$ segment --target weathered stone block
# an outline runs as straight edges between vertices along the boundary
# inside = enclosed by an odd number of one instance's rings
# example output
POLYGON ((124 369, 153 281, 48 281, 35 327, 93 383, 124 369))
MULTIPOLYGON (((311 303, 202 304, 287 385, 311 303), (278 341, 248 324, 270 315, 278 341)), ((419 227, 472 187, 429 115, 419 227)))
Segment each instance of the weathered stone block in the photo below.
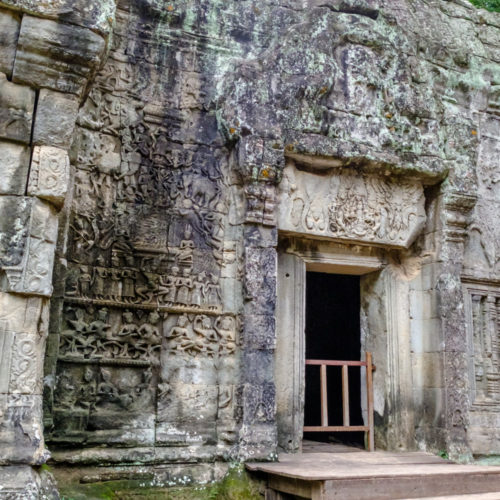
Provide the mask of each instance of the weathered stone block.
POLYGON ((9 196, 0 197, 0 212, 2 216, 0 219, 0 266, 19 266, 22 262, 28 236, 29 230, 28 230, 33 200, 27 197, 9 196))
POLYGON ((0 138, 3 138, 28 144, 30 141, 35 99, 35 92, 28 87, 9 82, 4 74, 0 72, 0 138))
POLYGON ((248 350, 243 353, 242 358, 243 379, 246 383, 259 385, 262 384, 273 384, 274 368, 274 352, 270 350, 248 350))
POLYGON ((42 145, 55 146, 64 149, 69 149, 73 137, 73 133, 78 112, 79 105, 78 101, 75 97, 45 89, 41 89, 39 96, 36 112, 33 135, 33 143, 37 145, 42 145))
POLYGON ((0 194, 24 195, 25 193, 28 175, 30 159, 30 151, 29 147, 4 141, 0 141, 0 194))
POLYGON ((57 20, 86 27, 105 35, 110 33, 116 9, 116 0, 103 0, 92 2, 88 2, 88 0, 1 0, 0 4, 30 14, 38 16, 57 20))
POLYGON ((274 314, 276 299, 276 274, 277 270, 276 253, 275 249, 263 249, 247 248, 245 252, 245 290, 246 294, 245 298, 250 302, 245 305, 245 312, 248 314, 274 314))
POLYGON ((244 239, 246 246, 257 247, 276 247, 278 240, 278 233, 277 228, 271 227, 264 227, 260 225, 246 224, 244 228, 244 239))
POLYGON ((37 297, 25 297, 8 293, 0 292, 0 321, 3 324, 0 331, 20 332, 33 335, 37 334, 42 310, 44 303, 44 299, 37 297))
POLYGON ((63 92, 81 95, 100 62, 105 45, 104 39, 99 35, 86 28, 59 23, 55 21, 37 18, 25 15, 22 21, 13 75, 13 81, 27 84, 38 88, 43 87, 63 92))
POLYGON ((0 219, 0 232, 3 236, 2 240, 3 244, 0 248, 0 264, 3 268, 4 274, 2 285, 4 291, 50 296, 52 291, 52 273, 58 224, 57 215, 54 207, 40 200, 24 197, 0 197, 0 212, 10 216, 0 219))
POLYGON ((243 288, 241 280, 236 279, 232 278, 223 278, 220 280, 221 286, 221 290, 223 309, 225 312, 237 314, 242 308, 243 304, 243 288))
POLYGON ((8 10, 0 9, 0 46, 2 49, 0 52, 0 72, 4 73, 9 77, 11 76, 14 64, 18 36, 20 28, 20 16, 15 12, 8 10))
POLYGON ((243 403, 244 407, 243 412, 245 424, 257 423, 274 422, 276 410, 276 395, 275 388, 273 383, 260 385, 254 384, 246 384, 243 389, 243 403))
POLYGON ((245 315, 243 318, 243 324, 242 343, 244 347, 252 349, 274 349, 276 346, 276 320, 274 315, 245 315))
POLYGON ((412 361, 414 377, 413 379, 415 386, 429 388, 440 388, 444 387, 444 377, 443 373, 444 369, 444 357, 443 353, 425 353, 421 354, 415 354, 412 361))
POLYGON ((26 466, 0 466, 1 494, 2 499, 12 499, 35 500, 40 498, 40 478, 33 468, 25 465, 26 466))
POLYGON ((59 148, 46 146, 35 146, 32 159, 28 189, 28 194, 47 200, 58 206, 63 206, 68 188, 69 183, 70 169, 69 158, 67 152, 59 148))
POLYGON ((241 444, 239 450, 239 460, 276 460, 277 456, 276 450, 277 444, 277 437, 276 426, 274 423, 266 422, 264 423, 253 423, 249 424, 245 423, 242 427, 239 434, 241 444))
POLYGON ((20 394, 41 395, 42 391, 43 367, 43 352, 44 336, 27 333, 18 333, 13 331, 8 328, 8 322, 5 320, 0 320, 0 394, 20 394))
POLYGON ((0 396, 0 411, 3 416, 0 431, 0 448, 2 452, 0 456, 0 464, 19 463, 38 465, 45 463, 48 457, 48 453, 44 448, 42 423, 42 396, 28 396, 20 394, 4 395, 0 396))
POLYGON ((9 390, 9 394, 42 395, 43 368, 43 361, 45 338, 43 335, 33 335, 22 333, 16 333, 12 347, 9 390))
POLYGON ((0 395, 0 412, 2 416, 2 425, 0 429, 0 448, 2 452, 0 456, 0 464, 20 463, 38 465, 46 462, 49 453, 44 449, 43 432, 41 425, 42 419, 42 396, 34 396, 15 394, 13 395, 0 395))

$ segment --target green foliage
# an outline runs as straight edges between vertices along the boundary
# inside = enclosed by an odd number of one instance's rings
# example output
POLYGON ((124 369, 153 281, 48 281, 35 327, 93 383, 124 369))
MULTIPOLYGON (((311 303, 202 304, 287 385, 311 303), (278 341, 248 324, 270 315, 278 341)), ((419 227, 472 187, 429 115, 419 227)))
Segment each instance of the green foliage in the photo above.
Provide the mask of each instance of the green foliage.
POLYGON ((476 7, 485 9, 492 12, 500 12, 500 0, 470 0, 471 3, 476 6, 476 7))
POLYGON ((446 450, 441 450, 438 452, 438 456, 445 460, 449 459, 449 458, 448 454, 446 450))

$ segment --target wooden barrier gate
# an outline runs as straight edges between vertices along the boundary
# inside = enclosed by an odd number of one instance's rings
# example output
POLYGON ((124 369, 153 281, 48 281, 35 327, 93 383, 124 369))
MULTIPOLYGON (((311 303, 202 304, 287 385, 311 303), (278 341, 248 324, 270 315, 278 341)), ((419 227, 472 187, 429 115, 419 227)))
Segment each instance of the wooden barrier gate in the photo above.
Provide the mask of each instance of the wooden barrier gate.
POLYGON ((366 351, 366 361, 310 360, 305 361, 306 365, 315 365, 320 366, 321 404, 321 426, 304 426, 304 432, 348 432, 363 431, 367 433, 367 442, 369 451, 374 451, 374 429, 373 406, 373 381, 372 376, 374 368, 372 361, 372 354, 366 351), (366 384, 367 406, 367 415, 368 425, 356 426, 350 426, 348 370, 348 366, 353 366, 366 367, 366 384), (342 396, 343 426, 328 426, 327 370, 327 366, 338 366, 342 367, 342 396))

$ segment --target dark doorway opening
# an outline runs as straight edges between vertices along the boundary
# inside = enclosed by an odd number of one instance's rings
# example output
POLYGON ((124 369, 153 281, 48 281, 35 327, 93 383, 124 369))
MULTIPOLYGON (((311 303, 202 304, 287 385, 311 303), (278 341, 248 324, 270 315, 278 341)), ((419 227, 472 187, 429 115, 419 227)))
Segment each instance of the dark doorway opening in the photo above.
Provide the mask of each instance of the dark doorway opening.
MULTIPOLYGON (((307 272, 306 283, 306 359, 341 360, 361 360, 360 317, 360 276, 307 272)), ((320 371, 318 366, 306 366, 304 426, 316 426, 321 424, 320 384, 320 371)), ((328 405, 329 425, 342 425, 342 384, 340 367, 327 367, 328 391, 328 405)), ((349 387, 350 425, 363 425, 361 405, 361 371, 359 367, 349 367, 349 387)), ((334 433, 320 432, 308 432, 304 434, 304 439, 327 442, 341 442, 345 444, 364 445, 364 432, 338 432, 334 433)))

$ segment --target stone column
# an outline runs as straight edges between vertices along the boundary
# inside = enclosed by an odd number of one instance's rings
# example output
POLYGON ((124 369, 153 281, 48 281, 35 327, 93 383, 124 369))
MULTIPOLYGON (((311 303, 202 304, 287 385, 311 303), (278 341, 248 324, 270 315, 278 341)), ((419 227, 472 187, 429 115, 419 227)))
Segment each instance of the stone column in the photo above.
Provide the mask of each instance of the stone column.
POLYGON ((71 144, 78 109, 93 76, 104 56, 115 2, 103 2, 101 6, 89 5, 87 11, 83 2, 73 2, 70 9, 62 1, 50 7, 17 0, 1 2, 5 9, 0 9, 0 315, 0 485, 0 498, 39 498, 43 484, 36 468, 44 463, 50 455, 44 446, 42 420, 43 363, 48 326, 49 299, 52 293, 52 275, 58 226, 58 214, 64 203, 69 188, 70 166, 67 152, 71 144), (103 20, 103 10, 112 16, 103 20), (61 21, 67 16, 70 24, 61 21))
POLYGON ((446 446, 451 457, 460 460, 470 459, 470 450, 467 438, 469 398, 468 363, 468 353, 463 291, 461 278, 464 256, 464 246, 469 216, 476 202, 477 197, 459 192, 444 192, 441 200, 442 208, 439 235, 439 262, 436 285, 438 296, 438 304, 444 341, 443 378, 445 390, 444 415, 446 434, 446 446))
POLYGON ((276 194, 276 187, 284 159, 282 150, 269 148, 263 139, 248 138, 241 140, 239 147, 239 167, 243 174, 246 199, 246 216, 244 230, 244 302, 242 318, 242 357, 241 362, 243 419, 240 434, 240 459, 272 459, 276 457, 277 437, 276 414, 276 400, 274 374, 274 355, 276 344, 275 319, 276 303, 277 261, 276 194))

